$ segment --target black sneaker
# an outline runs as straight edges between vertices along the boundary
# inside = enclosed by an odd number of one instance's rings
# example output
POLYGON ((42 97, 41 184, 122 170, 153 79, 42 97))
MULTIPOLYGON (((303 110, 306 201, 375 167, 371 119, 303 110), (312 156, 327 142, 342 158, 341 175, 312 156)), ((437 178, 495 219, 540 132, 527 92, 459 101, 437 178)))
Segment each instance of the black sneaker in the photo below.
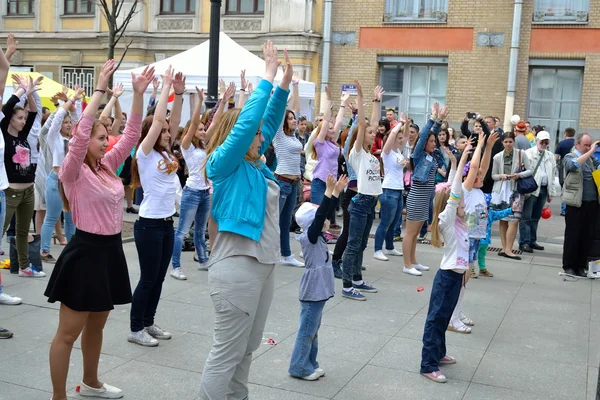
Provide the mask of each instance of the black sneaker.
POLYGON ((41 255, 41 259, 42 261, 50 264, 54 264, 56 263, 56 259, 49 253, 46 255, 41 255))
POLYGON ((8 330, 4 328, 0 327, 0 339, 8 339, 12 337, 13 337, 13 333, 8 330))
POLYGON ((534 252, 532 248, 531 248, 529 244, 526 244, 519 247, 519 248, 522 252, 527 253, 532 253, 534 252))
POLYGON ((128 207, 127 209, 126 207, 126 212, 132 214, 138 214, 138 210, 137 210, 133 207, 128 207))

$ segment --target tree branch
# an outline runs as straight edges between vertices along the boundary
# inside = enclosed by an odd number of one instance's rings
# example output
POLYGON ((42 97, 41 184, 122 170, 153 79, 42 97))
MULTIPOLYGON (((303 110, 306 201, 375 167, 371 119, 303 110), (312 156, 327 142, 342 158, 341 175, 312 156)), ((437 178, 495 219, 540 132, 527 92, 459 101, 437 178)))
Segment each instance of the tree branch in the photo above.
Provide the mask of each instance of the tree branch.
POLYGON ((133 4, 127 15, 123 20, 121 24, 115 28, 115 35, 116 33, 115 41, 115 45, 120 41, 125 32, 128 25, 131 21, 134 16, 141 11, 136 7, 142 0, 136 0, 133 4))
POLYGON ((124 58, 127 53, 129 48, 133 42, 133 39, 131 39, 126 45, 122 54, 116 66, 115 70, 118 70, 124 58))

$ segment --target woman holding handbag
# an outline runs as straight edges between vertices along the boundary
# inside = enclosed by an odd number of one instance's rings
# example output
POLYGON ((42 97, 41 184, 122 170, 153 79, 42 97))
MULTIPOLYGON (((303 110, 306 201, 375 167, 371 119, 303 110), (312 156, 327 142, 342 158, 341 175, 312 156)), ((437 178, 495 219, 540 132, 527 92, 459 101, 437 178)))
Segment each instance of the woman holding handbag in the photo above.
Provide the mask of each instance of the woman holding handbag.
POLYGON ((519 261, 521 257, 515 255, 512 250, 516 236, 525 198, 523 194, 518 192, 519 181, 532 176, 533 174, 529 159, 525 153, 515 148, 515 136, 513 132, 505 132, 503 139, 504 150, 499 153, 493 158, 492 176, 494 183, 492 192, 491 209, 496 210, 501 210, 513 207, 514 214, 505 218, 500 221, 500 233, 503 251, 497 254, 500 256, 519 261))

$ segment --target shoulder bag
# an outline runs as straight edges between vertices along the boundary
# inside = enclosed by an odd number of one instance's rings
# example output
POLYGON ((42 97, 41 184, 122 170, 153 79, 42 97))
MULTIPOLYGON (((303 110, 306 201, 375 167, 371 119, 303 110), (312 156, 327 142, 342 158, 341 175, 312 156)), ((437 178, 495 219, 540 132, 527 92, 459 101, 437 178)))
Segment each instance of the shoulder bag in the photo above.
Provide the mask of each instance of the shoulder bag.
MULTIPOLYGON (((521 178, 517 180, 517 191, 519 194, 526 195, 534 192, 539 188, 534 178, 538 168, 540 164, 544 157, 544 155, 541 155, 531 177, 521 178)), ((521 156, 521 150, 518 151, 519 163, 519 170, 516 172, 519 173, 526 171, 522 163, 521 156)))

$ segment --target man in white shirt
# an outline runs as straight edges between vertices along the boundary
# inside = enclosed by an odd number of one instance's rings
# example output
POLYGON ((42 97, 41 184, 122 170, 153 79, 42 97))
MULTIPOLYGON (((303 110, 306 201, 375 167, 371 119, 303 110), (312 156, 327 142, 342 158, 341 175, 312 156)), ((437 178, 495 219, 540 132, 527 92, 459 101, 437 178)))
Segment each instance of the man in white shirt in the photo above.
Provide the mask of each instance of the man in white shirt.
POLYGON ((558 195, 554 183, 554 179, 557 171, 556 160, 552 152, 548 150, 550 139, 549 133, 545 131, 540 131, 536 137, 536 146, 529 149, 524 152, 530 160, 530 164, 534 169, 533 176, 539 188, 534 192, 525 200, 522 217, 519 223, 519 248, 524 252, 533 254, 533 250, 544 250, 544 247, 537 244, 537 230, 542 211, 547 202, 551 202, 552 198, 558 195))

